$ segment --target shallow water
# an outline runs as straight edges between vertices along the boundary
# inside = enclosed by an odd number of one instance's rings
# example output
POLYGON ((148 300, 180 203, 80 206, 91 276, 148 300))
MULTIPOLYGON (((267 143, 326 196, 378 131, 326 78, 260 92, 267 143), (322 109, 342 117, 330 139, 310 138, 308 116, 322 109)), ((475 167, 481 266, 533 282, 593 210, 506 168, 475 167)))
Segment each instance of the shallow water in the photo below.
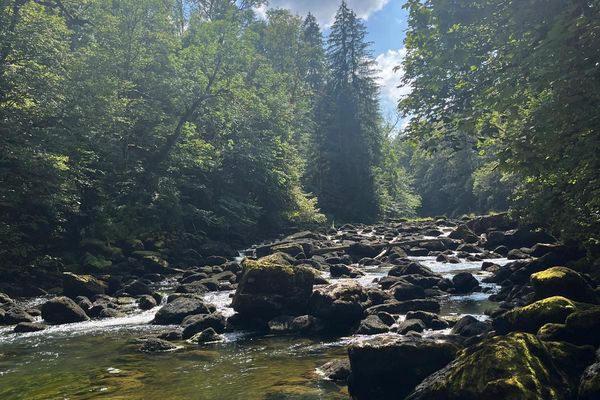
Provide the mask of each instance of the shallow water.
MULTIPOLYGON (((359 336, 338 339, 302 338, 295 336, 256 336, 249 332, 228 334, 226 342, 196 347, 188 344, 179 350, 170 353, 148 354, 138 352, 135 338, 165 330, 149 324, 158 308, 144 312, 134 310, 126 317, 50 327, 42 332, 18 335, 11 333, 12 327, 0 328, 0 400, 19 399, 137 399, 152 400, 185 399, 311 400, 322 399, 348 399, 346 388, 320 378, 316 369, 331 359, 345 357, 348 343, 364 338, 359 336)), ((486 299, 496 288, 489 284, 490 293, 477 293, 465 296, 450 296, 442 299, 442 315, 456 315, 471 314, 484 320, 484 311, 495 306, 486 299)), ((460 271, 472 271, 480 279, 486 276, 480 270, 482 262, 465 262, 458 264, 441 264, 431 257, 414 257, 435 271, 450 277, 460 271)), ((231 314, 229 291, 208 294, 206 298, 226 314, 231 314)), ((373 279, 387 275, 387 268, 368 267, 365 276, 358 280, 364 285, 373 285, 373 279)), ((491 260, 502 265, 509 260, 491 260)), ((29 300, 32 306, 43 299, 29 300)), ((170 282, 165 282, 163 289, 168 289, 170 282)))

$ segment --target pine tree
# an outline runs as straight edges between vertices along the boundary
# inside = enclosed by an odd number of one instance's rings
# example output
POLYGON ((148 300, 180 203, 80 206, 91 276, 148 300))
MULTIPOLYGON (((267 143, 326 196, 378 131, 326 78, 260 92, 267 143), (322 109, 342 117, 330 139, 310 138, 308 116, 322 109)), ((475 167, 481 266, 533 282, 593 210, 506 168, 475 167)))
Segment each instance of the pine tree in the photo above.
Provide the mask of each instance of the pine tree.
POLYGON ((315 163, 318 172, 313 181, 313 189, 318 195, 322 209, 340 219, 350 221, 368 221, 376 218, 379 211, 374 181, 373 168, 378 161, 381 145, 381 125, 378 98, 378 88, 375 81, 374 62, 369 50, 369 44, 366 40, 366 28, 344 1, 338 10, 327 44, 327 61, 330 75, 324 96, 321 101, 318 134, 315 140, 319 156, 315 163))

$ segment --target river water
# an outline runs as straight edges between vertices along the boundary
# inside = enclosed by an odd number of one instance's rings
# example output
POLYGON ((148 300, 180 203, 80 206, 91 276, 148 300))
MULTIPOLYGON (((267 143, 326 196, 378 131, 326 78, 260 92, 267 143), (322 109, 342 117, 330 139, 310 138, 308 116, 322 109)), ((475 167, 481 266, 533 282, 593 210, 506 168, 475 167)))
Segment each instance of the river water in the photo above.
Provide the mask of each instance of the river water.
MULTIPOLYGON (((0 328, 0 400, 21 399, 33 400, 60 399, 133 399, 148 400, 193 399, 229 400, 234 399, 257 400, 290 400, 349 399, 346 388, 320 378, 317 368, 330 360, 346 356, 346 346, 352 341, 365 339, 360 336, 340 338, 256 335, 251 332, 238 332, 226 335, 226 342, 199 346, 187 345, 176 352, 149 354, 138 351, 139 344, 135 339, 141 336, 153 334, 166 328, 148 324, 159 307, 145 312, 132 308, 127 317, 56 326, 38 333, 14 334, 11 327, 0 328)), ((486 298, 497 289, 494 285, 482 284, 487 292, 461 296, 449 296, 442 300, 442 315, 472 315, 485 320, 484 312, 497 306, 486 298)), ((412 257, 449 278, 461 271, 471 271, 479 280, 486 276, 481 270, 481 262, 462 262, 458 264, 437 263, 433 257, 412 257)), ((207 295, 209 300, 226 314, 234 312, 229 307, 230 291, 207 295)), ((371 285, 373 279, 387 275, 387 268, 367 267, 365 276, 358 280, 364 285, 371 285)), ((507 263, 506 259, 491 260, 500 265, 507 263)), ((32 299, 29 304, 41 303, 44 299, 32 299)), ((168 290, 168 283, 162 290, 168 290)))

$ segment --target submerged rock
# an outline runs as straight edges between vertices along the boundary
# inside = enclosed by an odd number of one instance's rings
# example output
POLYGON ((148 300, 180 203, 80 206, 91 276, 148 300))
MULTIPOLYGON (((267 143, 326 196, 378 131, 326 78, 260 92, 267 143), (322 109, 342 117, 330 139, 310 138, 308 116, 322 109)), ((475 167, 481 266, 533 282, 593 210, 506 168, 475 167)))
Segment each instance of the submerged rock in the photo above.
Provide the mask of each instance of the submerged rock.
POLYGON ((195 343, 200 344, 220 341, 224 340, 224 337, 216 332, 214 329, 209 327, 201 332, 196 334, 188 340, 191 343, 195 343))
POLYGON ((473 400, 486 399, 493 400, 516 399, 573 399, 576 392, 579 376, 593 355, 593 348, 578 348, 572 345, 556 343, 545 344, 532 335, 525 333, 513 333, 509 335, 491 338, 466 349, 452 363, 425 379, 405 400, 473 400))
POLYGON ((208 328, 213 328, 218 333, 222 333, 225 331, 226 319, 221 313, 210 313, 212 314, 198 315, 194 315, 186 318, 182 324, 184 328, 182 334, 183 338, 186 339, 190 338, 196 334, 203 331, 208 328))
POLYGON ((333 381, 346 383, 349 376, 351 372, 349 359, 339 359, 333 360, 329 362, 318 368, 318 372, 320 372, 324 378, 328 379, 333 381))
POLYGON ((165 340, 157 338, 148 338, 143 340, 143 342, 139 349, 143 352, 153 353, 160 352, 167 352, 176 350, 179 347, 165 340))
POLYGON ((243 260, 243 273, 233 299, 233 309, 243 316, 267 320, 279 315, 300 315, 305 314, 312 291, 314 282, 314 274, 311 268, 292 265, 294 260, 288 255, 281 253, 276 253, 257 260, 243 260))
POLYGON ((43 304, 41 308, 42 318, 47 322, 51 324, 60 324, 87 321, 89 318, 80 306, 79 307, 72 299, 62 296, 64 297, 57 297, 50 300, 43 304))
POLYGON ((352 371, 349 380, 349 391, 354 400, 376 400, 403 399, 415 386, 432 373, 442 368, 453 360, 459 348, 454 344, 445 341, 411 337, 402 337, 395 335, 383 335, 351 345, 348 351, 352 371))
POLYGON ((537 298, 541 299, 554 296, 563 296, 576 301, 596 303, 597 297, 592 288, 584 279, 580 274, 568 268, 564 267, 556 266, 531 275, 531 283, 537 298))

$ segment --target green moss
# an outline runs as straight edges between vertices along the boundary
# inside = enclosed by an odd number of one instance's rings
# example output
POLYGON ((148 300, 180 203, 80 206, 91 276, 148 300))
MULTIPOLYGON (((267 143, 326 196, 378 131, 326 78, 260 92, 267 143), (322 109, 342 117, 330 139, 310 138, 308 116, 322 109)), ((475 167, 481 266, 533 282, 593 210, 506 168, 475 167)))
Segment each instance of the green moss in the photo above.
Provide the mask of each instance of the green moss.
POLYGON ((567 297, 577 301, 596 303, 596 296, 591 287, 580 274, 573 270, 562 266, 556 266, 531 275, 531 282, 537 298, 544 298, 558 295, 567 297))
POLYGON ((531 275, 531 280, 543 281, 559 279, 565 278, 570 272, 574 272, 567 268, 563 267, 553 267, 543 271, 531 275))
POLYGON ((564 323, 567 317, 577 309, 576 303, 562 296, 555 296, 537 301, 527 306, 519 308, 509 311, 494 321, 494 325, 497 331, 504 333, 512 331, 523 331, 532 333, 536 333, 542 326, 548 323, 564 323))
POLYGON ((293 274, 294 272, 292 265, 294 259, 287 254, 278 252, 261 258, 257 260, 249 259, 247 258, 242 261, 242 265, 245 270, 262 269, 278 269, 293 274))

